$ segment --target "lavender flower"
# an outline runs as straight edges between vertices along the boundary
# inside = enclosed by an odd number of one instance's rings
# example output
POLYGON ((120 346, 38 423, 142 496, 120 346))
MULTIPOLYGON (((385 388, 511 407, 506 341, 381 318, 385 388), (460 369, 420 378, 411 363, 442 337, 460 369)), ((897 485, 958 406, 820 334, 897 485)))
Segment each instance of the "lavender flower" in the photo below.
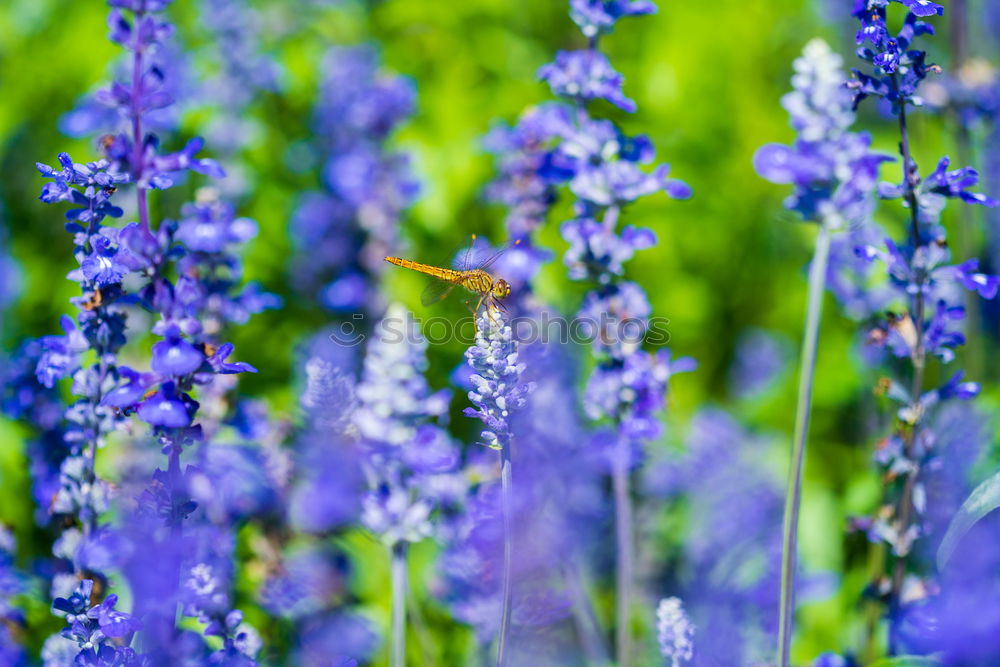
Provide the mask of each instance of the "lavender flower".
POLYGON ((355 407, 354 382, 340 367, 319 357, 314 357, 305 364, 306 388, 301 400, 307 419, 298 446, 300 453, 297 468, 301 471, 289 497, 289 518, 292 526, 307 533, 323 533, 354 519, 360 511, 363 481, 358 461, 360 454, 349 429, 352 425, 351 416, 355 407))
POLYGON ((391 547, 398 541, 418 541, 431 533, 430 515, 434 505, 433 495, 429 493, 434 476, 450 472, 458 462, 458 455, 445 432, 428 420, 442 417, 447 411, 449 397, 447 391, 431 392, 422 376, 427 364, 425 355, 426 345, 409 313, 402 306, 392 305, 377 327, 365 358, 361 381, 356 390, 358 405, 353 414, 353 421, 361 436, 366 455, 366 470, 370 490, 364 501, 363 521, 391 547))
POLYGON ((508 208, 505 224, 509 238, 515 241, 498 260, 496 269, 511 284, 513 300, 510 306, 516 314, 528 304, 532 280, 543 262, 549 259, 550 254, 534 245, 532 235, 543 224, 556 198, 556 181, 553 174, 548 173, 553 154, 554 141, 559 131, 567 122, 565 108, 555 103, 527 109, 513 126, 501 124, 494 127, 484 141, 485 147, 496 156, 498 175, 486 188, 486 197, 493 202, 502 204, 508 208))
POLYGON ((366 456, 365 467, 369 490, 363 501, 364 511, 361 521, 387 544, 392 558, 393 612, 393 665, 403 665, 405 658, 406 543, 418 541, 432 533, 431 516, 435 503, 433 488, 434 477, 451 471, 458 462, 458 454, 446 433, 427 420, 443 416, 447 409, 448 392, 431 393, 423 376, 426 365, 426 345, 409 313, 402 306, 392 305, 375 329, 375 336, 369 344, 361 380, 357 387, 358 405, 353 414, 354 423, 360 433, 366 456))
POLYGON ((0 311, 5 310, 17 297, 20 290, 20 268, 6 249, 10 247, 6 232, 0 226, 0 245, 4 250, 0 251, 0 311))
POLYGON ((368 47, 330 49, 324 61, 324 78, 315 115, 316 138, 323 155, 323 191, 305 194, 291 223, 297 254, 294 264, 296 287, 336 313, 349 313, 366 308, 375 314, 384 308, 372 282, 384 268, 383 258, 396 246, 398 218, 414 199, 418 188, 410 170, 408 155, 390 150, 386 144, 396 128, 413 112, 414 94, 412 84, 404 78, 380 74, 375 49, 368 47))
POLYGON ((904 591, 915 563, 916 545, 925 530, 923 518, 927 511, 927 489, 937 438, 934 416, 951 400, 968 400, 979 394, 979 384, 965 380, 961 371, 946 372, 944 385, 929 390, 924 385, 927 367, 935 356, 945 365, 954 359, 953 349, 966 341, 958 326, 966 311, 960 300, 963 287, 989 299, 996 295, 997 278, 980 272, 976 260, 952 265, 939 215, 948 199, 959 199, 968 204, 995 206, 997 202, 983 195, 967 191, 978 182, 978 174, 970 168, 949 171, 946 157, 923 180, 912 155, 908 125, 908 106, 920 104, 918 85, 938 67, 926 65, 926 53, 914 47, 916 37, 933 34, 933 27, 922 18, 942 13, 942 7, 930 2, 906 2, 910 10, 900 34, 893 39, 885 29, 885 7, 859 5, 855 12, 862 25, 857 37, 859 43, 870 42, 874 49, 862 48, 858 55, 873 65, 872 74, 855 71, 856 103, 872 94, 889 98, 898 121, 903 171, 900 185, 881 184, 879 192, 883 199, 901 199, 908 212, 908 238, 899 244, 887 238, 881 246, 870 245, 857 249, 859 257, 882 260, 893 301, 902 314, 879 320, 867 333, 870 346, 905 360, 910 371, 908 379, 881 379, 878 389, 895 404, 895 423, 876 459, 886 472, 885 508, 879 516, 857 521, 857 526, 868 531, 871 539, 887 542, 894 556, 887 593, 890 653, 898 652, 908 640, 907 619, 927 603, 924 595, 908 596, 904 591))
POLYGON ((917 88, 931 71, 941 71, 934 65, 926 64, 926 52, 911 48, 913 40, 920 36, 934 33, 933 26, 921 18, 943 13, 943 6, 924 0, 890 0, 909 7, 903 28, 896 36, 891 35, 886 24, 886 0, 856 0, 853 15, 862 24, 856 35, 859 57, 872 65, 872 73, 868 74, 856 69, 854 73, 856 78, 850 86, 855 90, 854 107, 868 96, 883 97, 890 101, 896 111, 907 104, 921 105, 922 100, 916 96, 917 88))
MULTIPOLYGON (((275 92, 280 88, 281 69, 273 59, 261 52, 262 30, 262 16, 253 8, 235 0, 202 0, 200 10, 201 24, 207 29, 211 46, 207 51, 213 61, 218 63, 218 69, 202 83, 198 96, 213 107, 213 117, 207 130, 207 135, 214 148, 232 157, 261 134, 260 128, 247 112, 260 93, 275 92)), ((224 184, 228 193, 244 194, 250 185, 237 172, 234 185, 231 181, 224 184)))
POLYGON ((554 94, 567 97, 581 103, 585 103, 595 99, 603 99, 625 111, 633 113, 636 109, 636 103, 622 93, 623 76, 613 69, 607 57, 595 50, 588 50, 578 51, 558 51, 555 61, 539 69, 538 74, 539 78, 549 83, 554 94))
POLYGON ((62 631, 62 637, 76 642, 79 650, 76 660, 81 664, 94 664, 99 660, 108 662, 117 661, 126 663, 135 657, 135 651, 125 646, 118 645, 109 642, 116 639, 127 638, 142 627, 141 623, 127 613, 116 611, 117 595, 109 595, 101 604, 90 604, 94 581, 87 579, 80 582, 76 590, 66 598, 58 597, 53 603, 53 613, 64 618, 69 626, 62 631))
MULTIPOLYGON (((170 188, 184 170, 219 177, 224 173, 214 160, 197 157, 204 142, 193 138, 178 153, 160 154, 156 137, 142 132, 151 112, 174 104, 162 73, 170 65, 162 59, 173 27, 157 15, 170 1, 113 0, 110 18, 111 39, 131 53, 131 65, 124 77, 96 95, 95 100, 116 110, 122 122, 119 131, 100 140, 106 158, 81 165, 60 153, 58 168, 38 164, 41 175, 50 180, 40 195, 44 203, 70 202, 67 229, 73 236, 79 268, 67 276, 80 284, 83 296, 72 301, 79 311, 76 320, 63 318, 64 335, 43 338, 36 373, 40 382, 49 387, 68 375, 73 377, 72 392, 79 398, 66 412, 65 444, 71 455, 60 463, 59 487, 51 511, 77 518, 82 528, 68 528, 55 546, 56 556, 70 560, 76 572, 98 574, 120 566, 133 579, 149 548, 158 549, 161 583, 132 583, 148 626, 142 647, 158 658, 193 656, 178 646, 172 601, 176 599, 183 552, 180 525, 197 507, 190 499, 190 471, 180 470, 181 449, 201 440, 204 431, 194 423, 199 406, 191 394, 195 387, 212 384, 216 376, 255 370, 249 364, 227 361, 233 346, 217 338, 224 324, 245 321, 249 314, 277 304, 274 299, 254 288, 234 295, 242 274, 238 258, 230 254, 233 246, 251 237, 256 229, 206 191, 180 224, 165 222, 155 229, 149 219, 148 190, 170 188), (109 499, 108 486, 94 475, 95 457, 107 434, 125 424, 133 413, 146 422, 169 457, 167 472, 156 470, 151 485, 139 496, 135 515, 124 514, 120 533, 97 522, 109 499), (163 338, 152 346, 149 373, 118 365, 117 356, 125 345, 125 316, 137 304, 161 316, 152 331, 163 338), (139 221, 120 228, 103 226, 104 219, 121 217, 124 211, 112 200, 120 186, 134 184, 139 221), (153 590, 162 607, 140 593, 153 590), (84 353, 92 350, 95 361, 85 363, 84 353)), ((135 656, 128 643, 139 624, 113 608, 118 596, 111 594, 98 604, 79 607, 72 596, 56 598, 55 609, 73 616, 63 634, 79 643, 78 661, 125 662, 135 656), (122 639, 113 646, 102 645, 106 637, 122 639)), ((234 645, 236 628, 222 629, 227 649, 234 645)), ((78 598, 91 596, 89 590, 76 593, 78 598)))
POLYGON ((464 413, 468 416, 480 419, 486 428, 480 433, 481 444, 497 450, 502 450, 510 445, 512 435, 509 420, 512 412, 523 407, 533 385, 521 383, 520 377, 525 367, 518 362, 517 349, 510 326, 505 323, 502 316, 496 313, 482 313, 477 320, 477 331, 475 345, 466 350, 466 358, 474 373, 471 378, 474 389, 469 392, 469 398, 475 407, 465 408, 464 413))
POLYGON ((617 21, 624 16, 632 16, 652 14, 657 11, 655 4, 647 0, 571 0, 570 16, 586 37, 592 38, 612 31, 617 21))
POLYGON ((688 510, 687 525, 693 527, 683 539, 683 566, 678 571, 678 595, 683 601, 685 612, 703 637, 728 637, 726 642, 700 642, 693 662, 698 665, 749 664, 774 657, 773 638, 777 629, 780 579, 782 489, 764 464, 769 446, 767 439, 745 429, 734 417, 719 408, 700 409, 691 422, 682 457, 661 452, 644 470, 643 487, 650 496, 677 499, 688 510))
POLYGON ((695 630, 684 611, 681 601, 675 597, 662 598, 657 607, 657 639, 665 664, 669 663, 670 667, 679 667, 684 662, 692 659, 694 652, 693 638, 695 630))
MULTIPOLYGON (((575 219, 563 224, 562 231, 571 245, 565 259, 573 279, 592 281, 597 286, 586 299, 580 318, 605 309, 619 319, 629 318, 638 325, 639 338, 645 333, 649 305, 638 285, 618 282, 623 263, 637 251, 655 244, 652 232, 628 227, 618 233, 618 218, 627 205, 643 197, 662 191, 672 198, 683 199, 692 195, 688 185, 668 177, 669 166, 660 164, 649 172, 641 166, 652 163, 656 151, 647 136, 628 137, 609 121, 590 118, 587 104, 601 98, 628 112, 635 111, 635 103, 623 94, 623 78, 598 49, 598 36, 610 31, 618 17, 653 12, 653 3, 608 3, 572 2, 571 14, 589 40, 588 50, 557 53, 555 62, 539 68, 539 78, 548 82, 553 92, 572 104, 563 115, 564 122, 555 124, 556 144, 546 173, 556 183, 566 183, 575 198, 575 219)), ((616 618, 618 663, 629 665, 631 642, 629 627, 632 578, 632 526, 629 472, 642 457, 632 454, 644 440, 660 433, 653 416, 659 409, 669 373, 669 352, 647 357, 639 350, 636 337, 622 335, 620 329, 613 338, 595 337, 598 363, 583 402, 590 417, 610 420, 616 434, 605 439, 614 483, 617 533, 618 603, 616 618)), ((676 370, 690 370, 694 363, 685 359, 676 370)))
POLYGON ((850 92, 846 86, 847 80, 841 69, 843 61, 823 40, 816 39, 807 44, 801 57, 795 61, 796 75, 791 79, 795 90, 782 98, 798 136, 792 147, 771 143, 759 149, 754 158, 755 167, 760 175, 776 183, 795 184, 795 192, 786 202, 787 207, 798 212, 804 219, 818 222, 832 229, 856 229, 868 223, 874 207, 874 193, 880 165, 891 158, 870 152, 870 136, 847 131, 854 121, 850 92))
POLYGON ((26 582, 22 574, 15 569, 14 562, 16 543, 14 535, 0 524, 0 663, 12 665, 26 664, 27 656, 23 648, 15 638, 15 633, 23 623, 23 614, 15 607, 13 597, 27 591, 26 582))
MULTIPOLYGON (((359 440, 359 430, 353 422, 357 406, 356 383, 351 372, 354 360, 351 348, 313 344, 305 369, 305 387, 300 400, 305 423, 296 437, 295 478, 289 491, 287 524, 307 537, 329 535, 346 528, 361 517, 363 501, 366 495, 366 477, 362 468, 366 456, 359 440)), ((282 552, 273 565, 261 593, 261 601, 273 613, 296 621, 296 638, 292 658, 310 665, 327 660, 332 656, 354 656, 364 659, 377 648, 377 638, 368 619, 355 613, 346 603, 346 580, 351 574, 346 554, 332 548, 328 541, 310 541, 300 538, 283 547, 280 543, 273 545, 282 552)))
POLYGON ((468 395, 474 406, 464 410, 465 415, 480 419, 486 427, 480 434, 482 444, 499 451, 501 458, 501 508, 503 520, 503 539, 504 553, 502 583, 501 614, 498 644, 497 665, 505 665, 508 658, 508 643, 513 600, 512 561, 512 524, 513 520, 511 447, 512 437, 509 420, 511 413, 523 407, 533 386, 521 382, 520 377, 524 368, 518 361, 517 345, 510 326, 506 324, 501 313, 487 308, 476 317, 477 331, 475 345, 466 350, 466 359, 474 372, 471 378, 473 389, 468 395))
MULTIPOLYGON (((759 149, 753 159, 758 173, 774 182, 795 184, 794 194, 786 202, 787 207, 797 211, 804 219, 820 223, 809 276, 809 292, 802 348, 802 357, 784 525, 785 532, 782 553, 781 603, 778 642, 780 666, 788 666, 792 630, 794 573, 796 567, 798 518, 805 453, 809 427, 824 283, 838 281, 846 266, 853 268, 846 250, 863 233, 873 208, 873 197, 880 165, 887 158, 869 152, 870 137, 846 131, 854 119, 853 108, 841 69, 842 61, 821 39, 808 43, 795 65, 796 73, 792 80, 794 91, 782 99, 799 137, 793 147, 770 144, 759 149), (849 228, 846 244, 843 239, 835 249, 831 263, 831 232, 849 228)), ((848 287, 837 291, 850 298, 848 287)))

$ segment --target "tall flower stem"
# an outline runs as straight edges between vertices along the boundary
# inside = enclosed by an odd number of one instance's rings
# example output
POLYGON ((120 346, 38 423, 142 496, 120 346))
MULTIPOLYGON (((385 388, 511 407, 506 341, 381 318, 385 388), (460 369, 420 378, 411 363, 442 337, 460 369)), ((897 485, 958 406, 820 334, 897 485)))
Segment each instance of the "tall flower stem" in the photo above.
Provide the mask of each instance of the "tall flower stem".
POLYGON ((630 616, 634 560, 634 546, 632 536, 633 512, 629 480, 629 462, 628 442, 622 439, 615 459, 612 480, 615 505, 616 529, 616 561, 617 565, 616 580, 617 595, 616 608, 616 648, 617 662, 620 667, 629 667, 631 658, 631 645, 630 616))
POLYGON ((778 643, 780 667, 788 667, 789 663, 794 610, 794 580, 797 556, 797 535, 805 451, 808 435, 815 370, 819 330, 830 246, 830 231, 821 223, 809 274, 806 323, 803 338, 793 446, 784 510, 778 643))
MULTIPOLYGON (((918 178, 916 165, 912 163, 905 102, 899 108, 900 149, 903 159, 904 195, 910 210, 910 229, 914 256, 921 244, 918 203, 916 193, 918 178)), ((914 401, 919 401, 922 393, 925 366, 924 315, 925 304, 922 284, 913 296, 913 311, 912 318, 916 332, 912 355, 913 372, 910 395, 914 401)), ((906 477, 899 507, 898 535, 907 535, 913 511, 913 496, 918 470, 914 465, 906 477)), ((898 605, 906 569, 907 554, 897 554, 893 569, 889 604, 895 609, 898 605)), ((904 454, 912 462, 918 425, 914 423, 904 442, 904 454)), ((894 625, 890 632, 890 656, 897 651, 894 625)))
POLYGON ((406 656, 406 609, 407 587, 407 545, 403 540, 394 544, 391 549, 392 628, 391 665, 395 667, 404 667, 406 656))
POLYGON ((497 667, 503 667, 507 664, 509 635, 511 619, 512 597, 512 558, 513 554, 512 501, 512 481, 511 442, 502 442, 501 455, 501 497, 504 547, 503 552, 501 615, 497 657, 497 667))

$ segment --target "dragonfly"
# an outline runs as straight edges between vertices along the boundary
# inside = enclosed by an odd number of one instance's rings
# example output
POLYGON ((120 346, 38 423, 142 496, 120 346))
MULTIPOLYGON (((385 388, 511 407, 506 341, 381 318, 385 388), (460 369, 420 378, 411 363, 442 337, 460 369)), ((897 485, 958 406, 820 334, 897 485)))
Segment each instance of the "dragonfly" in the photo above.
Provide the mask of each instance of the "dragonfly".
MULTIPOLYGON (((481 262, 474 263, 474 249, 477 237, 473 235, 470 245, 462 254, 462 258, 455 269, 449 269, 392 256, 385 257, 385 261, 395 265, 429 275, 434 279, 422 293, 421 301, 424 306, 429 306, 445 298, 457 287, 463 288, 479 297, 475 307, 470 309, 475 316, 484 303, 490 316, 498 310, 506 310, 502 302, 511 292, 511 285, 504 278, 494 277, 488 270, 508 248, 504 247, 481 262)), ((521 240, 517 240, 512 246, 517 246, 521 240)), ((471 304, 472 298, 467 303, 471 304)))

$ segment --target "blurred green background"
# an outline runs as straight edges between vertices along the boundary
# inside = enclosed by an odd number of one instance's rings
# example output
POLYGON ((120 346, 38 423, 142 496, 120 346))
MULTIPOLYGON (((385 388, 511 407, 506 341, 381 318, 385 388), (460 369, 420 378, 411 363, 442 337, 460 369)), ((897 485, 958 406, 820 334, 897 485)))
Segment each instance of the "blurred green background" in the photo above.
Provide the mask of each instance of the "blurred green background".
MULTIPOLYGON (((625 222, 654 228, 660 243, 628 264, 628 276, 648 289, 656 315, 670 319, 671 349, 699 360, 698 372, 677 378, 671 395, 668 440, 677 441, 695 410, 710 403, 730 406, 755 430, 777 434, 771 454, 776 479, 783 480, 794 408, 795 372, 786 372, 779 386, 763 398, 735 406, 726 389, 737 336, 748 327, 765 328, 797 343, 803 319, 806 268, 815 231, 781 207, 788 189, 765 182, 754 174, 750 159, 760 144, 794 137, 779 99, 788 90, 792 61, 811 37, 824 36, 840 53, 852 53, 854 25, 843 18, 848 2, 801 0, 722 0, 700 3, 662 1, 657 16, 625 20, 601 43, 626 79, 625 93, 637 101, 639 112, 628 116, 603 107, 629 133, 648 133, 675 176, 690 183, 696 195, 688 202, 674 202, 662 195, 647 198, 626 212, 625 222)), ((407 214, 400 229, 410 257, 440 258, 443 248, 458 248, 472 231, 500 240, 504 210, 485 203, 481 191, 493 174, 492 158, 481 150, 481 138, 498 118, 511 121, 528 105, 551 98, 534 73, 558 49, 583 45, 562 1, 512 0, 389 0, 368 5, 254 0, 267 19, 266 48, 284 68, 282 92, 263 96, 251 109, 265 131, 241 154, 253 184, 239 210, 260 223, 260 237, 246 249, 247 277, 286 297, 286 308, 261 314, 233 334, 239 358, 252 362, 262 373, 240 379, 244 393, 266 397, 279 412, 295 410, 294 364, 296 344, 332 320, 318 307, 287 290, 288 224, 298 194, 317 185, 317 172, 288 167, 295 144, 308 140, 322 53, 330 45, 372 41, 380 45, 386 69, 412 77, 418 89, 418 111, 393 143, 412 152, 423 190, 419 202, 407 214)), ((57 121, 81 96, 106 80, 118 49, 106 40, 106 4, 100 1, 8 0, 0 4, 0 202, 12 253, 23 270, 22 296, 3 318, 2 342, 8 350, 24 337, 54 333, 76 286, 62 277, 74 266, 60 211, 38 202, 41 181, 33 162, 54 162, 57 151, 67 151, 80 162, 95 154, 91 143, 61 137, 57 121)), ((803 606, 795 655, 801 663, 821 652, 859 644, 862 630, 856 603, 866 575, 864 544, 844 538, 845 517, 873 510, 881 488, 870 461, 873 439, 865 422, 876 408, 870 394, 874 379, 857 356, 857 327, 828 299, 819 355, 813 429, 807 464, 801 546, 805 569, 844 573, 835 596, 803 606)), ((48 549, 28 528, 31 512, 19 425, 0 423, 0 521, 19 526, 23 561, 48 549)), ((950 120, 922 113, 912 120, 916 160, 929 167, 942 153, 955 151, 950 120)), ((574 312, 583 287, 569 282, 558 258, 544 270, 538 292, 559 310, 574 312)), ((178 0, 170 11, 183 41, 197 48, 205 39, 192 1, 178 0)), ((444 386, 463 350, 455 344, 432 347, 431 386, 444 386)), ((386 275, 390 292, 419 312, 420 279, 401 271, 386 275)), ((857 125, 874 132, 878 149, 894 154, 893 123, 868 109, 857 125)), ((190 185, 154 198, 154 216, 171 217, 191 194, 190 185)), ((566 246, 558 234, 559 209, 539 239, 559 255, 566 246)), ((997 391, 982 369, 968 369, 972 379, 985 381, 987 407, 996 405, 997 391)), ((903 213, 882 206, 880 222, 898 232, 903 213)), ((195 135, 206 116, 195 109, 185 117, 185 136, 195 135)), ((377 568, 359 586, 379 596, 377 568)), ((936 60, 947 62, 945 38, 934 41, 936 60)), ((883 176, 898 179, 898 164, 889 164, 883 176)))

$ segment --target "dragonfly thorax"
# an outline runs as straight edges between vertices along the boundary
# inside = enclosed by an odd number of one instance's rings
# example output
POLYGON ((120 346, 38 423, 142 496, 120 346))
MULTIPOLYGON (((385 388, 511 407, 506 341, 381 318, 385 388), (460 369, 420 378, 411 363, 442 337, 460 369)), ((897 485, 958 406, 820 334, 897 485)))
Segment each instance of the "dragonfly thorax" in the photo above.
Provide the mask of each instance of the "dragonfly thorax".
POLYGON ((488 295, 494 293, 495 286, 494 281, 487 271, 480 269, 469 270, 463 273, 463 277, 461 282, 462 286, 471 291, 483 295, 488 295))

